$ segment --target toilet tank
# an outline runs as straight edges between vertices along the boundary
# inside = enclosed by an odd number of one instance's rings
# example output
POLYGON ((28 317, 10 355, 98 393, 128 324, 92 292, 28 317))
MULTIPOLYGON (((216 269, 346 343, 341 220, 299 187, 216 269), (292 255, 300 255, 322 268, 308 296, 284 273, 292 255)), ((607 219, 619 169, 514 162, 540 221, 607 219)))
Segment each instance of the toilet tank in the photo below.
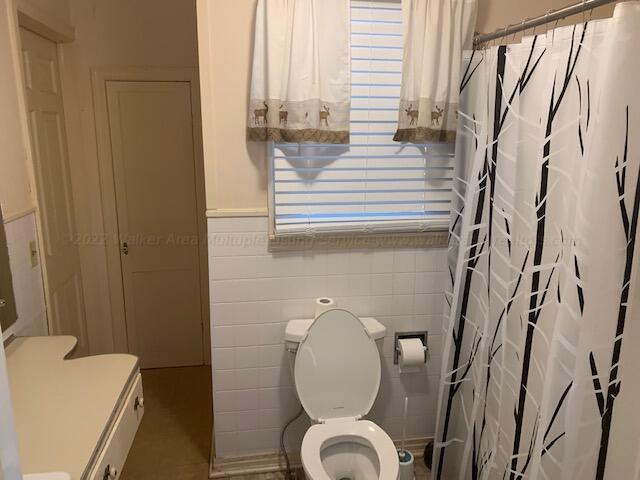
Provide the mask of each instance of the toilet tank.
MULTIPOLYGON (((315 319, 297 319, 288 321, 285 331, 285 340, 286 350, 290 353, 296 354, 300 342, 305 338, 310 327, 315 319)), ((368 334, 377 344, 379 349, 381 341, 386 336, 386 327, 373 317, 359 317, 368 334)))

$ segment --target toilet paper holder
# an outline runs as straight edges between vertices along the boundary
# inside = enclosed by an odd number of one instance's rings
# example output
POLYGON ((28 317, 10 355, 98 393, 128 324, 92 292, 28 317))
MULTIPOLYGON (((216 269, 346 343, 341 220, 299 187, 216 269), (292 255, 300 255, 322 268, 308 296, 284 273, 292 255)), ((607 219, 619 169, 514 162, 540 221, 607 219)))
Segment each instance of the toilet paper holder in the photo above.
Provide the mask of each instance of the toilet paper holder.
POLYGON ((395 332, 394 338, 394 342, 393 363, 397 365, 399 361, 400 348, 398 342, 403 339, 416 338, 420 339, 424 347, 424 364, 427 360, 428 348, 428 331, 411 331, 409 332, 395 332))

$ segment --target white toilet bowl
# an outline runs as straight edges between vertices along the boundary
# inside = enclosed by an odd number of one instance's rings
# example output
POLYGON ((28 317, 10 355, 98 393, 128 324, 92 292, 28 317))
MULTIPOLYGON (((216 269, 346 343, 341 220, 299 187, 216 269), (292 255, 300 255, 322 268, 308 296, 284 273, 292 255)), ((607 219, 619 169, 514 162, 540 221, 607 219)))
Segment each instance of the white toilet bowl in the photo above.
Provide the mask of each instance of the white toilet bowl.
MULTIPOLYGON (((373 422, 361 419, 370 411, 378 392, 381 374, 380 355, 370 330, 356 317, 346 310, 334 309, 324 313, 314 320, 303 334, 296 353, 294 373, 296 389, 302 405, 315 424, 306 432, 301 449, 301 459, 305 473, 310 480, 394 480, 398 479, 399 465, 398 457, 394 444, 387 434, 373 422)), ((378 326, 384 330, 383 326, 376 322, 378 326)))
POLYGON ((366 420, 342 422, 315 425, 310 428, 304 438, 301 451, 301 458, 306 473, 312 480, 365 480, 372 479, 393 480, 397 479, 399 469, 397 452, 393 443, 386 433, 374 423, 366 420))

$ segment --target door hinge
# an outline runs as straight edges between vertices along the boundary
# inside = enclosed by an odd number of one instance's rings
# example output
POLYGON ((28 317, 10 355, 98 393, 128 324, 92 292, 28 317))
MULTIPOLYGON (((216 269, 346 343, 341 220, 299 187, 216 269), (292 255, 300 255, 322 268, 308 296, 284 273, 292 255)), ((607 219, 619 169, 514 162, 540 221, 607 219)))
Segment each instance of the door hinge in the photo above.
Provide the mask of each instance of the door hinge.
POLYGON ((121 246, 121 253, 124 255, 128 255, 129 253, 129 247, 127 242, 123 242, 121 246))

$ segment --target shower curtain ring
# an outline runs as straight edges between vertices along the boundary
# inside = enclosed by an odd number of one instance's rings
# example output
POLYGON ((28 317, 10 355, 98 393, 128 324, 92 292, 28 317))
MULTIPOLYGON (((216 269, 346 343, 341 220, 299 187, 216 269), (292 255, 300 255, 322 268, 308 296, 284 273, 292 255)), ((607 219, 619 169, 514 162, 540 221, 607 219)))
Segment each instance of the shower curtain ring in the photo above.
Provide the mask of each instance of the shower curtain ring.
POLYGON ((548 24, 548 19, 550 15, 551 11, 551 9, 550 9, 546 11, 544 16, 546 31, 545 30, 545 35, 548 34, 549 25, 548 24))
POLYGON ((557 28, 559 21, 559 19, 556 19, 552 33, 552 47, 554 44, 555 36, 555 32, 557 28))
MULTIPOLYGON (((551 14, 553 11, 554 10, 550 9, 546 11, 544 17, 545 33, 545 37, 549 37, 548 36, 549 28, 549 18, 551 14)), ((545 39, 546 42, 546 38, 545 39)))
MULTIPOLYGON (((523 19, 520 26, 521 38, 525 36, 526 32, 526 28, 524 26, 527 20, 528 19, 523 19)), ((515 43, 516 36, 516 32, 514 32, 514 41, 515 43)))

